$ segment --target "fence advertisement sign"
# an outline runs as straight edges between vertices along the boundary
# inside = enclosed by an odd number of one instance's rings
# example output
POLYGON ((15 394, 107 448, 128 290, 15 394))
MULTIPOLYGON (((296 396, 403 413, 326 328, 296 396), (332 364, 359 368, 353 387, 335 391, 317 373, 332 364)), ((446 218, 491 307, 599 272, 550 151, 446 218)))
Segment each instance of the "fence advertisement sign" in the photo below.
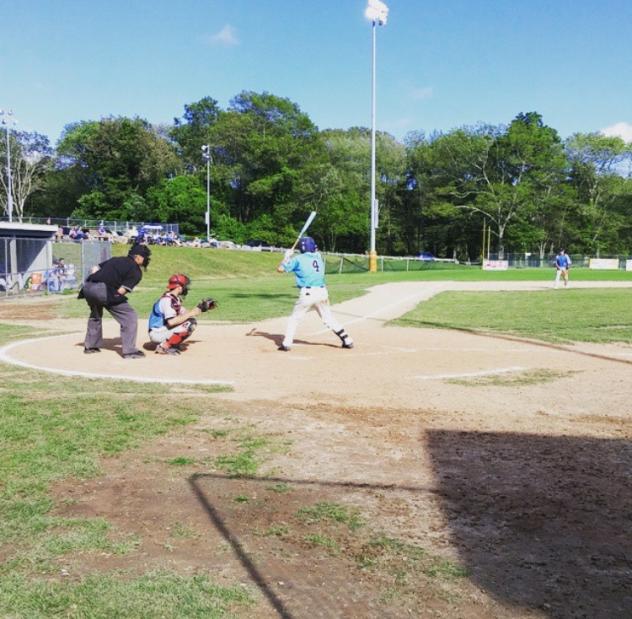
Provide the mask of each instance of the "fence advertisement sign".
POLYGON ((589 262, 589 269, 609 270, 607 269, 615 270, 619 269, 619 258, 591 258, 589 262))
POLYGON ((509 260, 483 260, 483 270, 508 270, 509 264, 509 260))

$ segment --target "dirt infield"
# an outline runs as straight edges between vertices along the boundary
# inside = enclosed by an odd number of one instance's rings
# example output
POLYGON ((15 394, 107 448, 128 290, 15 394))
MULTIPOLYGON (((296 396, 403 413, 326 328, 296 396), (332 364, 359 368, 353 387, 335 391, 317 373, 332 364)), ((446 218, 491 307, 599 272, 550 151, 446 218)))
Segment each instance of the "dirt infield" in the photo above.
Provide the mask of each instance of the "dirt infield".
POLYGON ((65 515, 98 515, 143 539, 139 552, 125 557, 84 557, 65 567, 71 573, 110 569, 138 570, 167 567, 189 573, 204 571, 223 583, 239 580, 256 592, 256 604, 243 615, 253 617, 627 617, 632 606, 632 403, 632 347, 608 345, 549 346, 523 340, 452 331, 390 327, 383 324, 439 291, 453 289, 544 289, 543 283, 389 283, 333 309, 356 341, 356 348, 344 351, 313 315, 300 326, 296 348, 289 353, 277 352, 286 319, 247 325, 201 325, 184 355, 166 358, 149 352, 144 360, 122 360, 114 321, 106 321, 106 342, 101 355, 82 355, 83 320, 47 323, 67 332, 63 335, 13 344, 0 352, 3 361, 79 375, 231 384, 233 392, 199 396, 207 411, 196 426, 104 463, 105 476, 82 483, 65 483, 55 488, 65 515), (216 455, 237 449, 243 433, 264 438, 269 448, 255 477, 234 477, 217 465, 216 455), (176 470, 167 462, 185 455, 188 463, 176 470))

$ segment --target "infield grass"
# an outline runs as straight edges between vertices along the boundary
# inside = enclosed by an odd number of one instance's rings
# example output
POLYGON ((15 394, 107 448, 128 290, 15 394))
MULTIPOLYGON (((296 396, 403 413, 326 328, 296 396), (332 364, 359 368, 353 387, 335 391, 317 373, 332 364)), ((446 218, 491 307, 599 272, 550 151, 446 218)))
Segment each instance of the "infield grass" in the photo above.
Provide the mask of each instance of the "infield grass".
POLYGON ((632 343, 632 289, 588 289, 554 290, 545 291, 515 292, 447 292, 439 294, 392 323, 403 326, 462 329, 510 334, 552 342, 583 342, 606 343, 617 342, 632 343))

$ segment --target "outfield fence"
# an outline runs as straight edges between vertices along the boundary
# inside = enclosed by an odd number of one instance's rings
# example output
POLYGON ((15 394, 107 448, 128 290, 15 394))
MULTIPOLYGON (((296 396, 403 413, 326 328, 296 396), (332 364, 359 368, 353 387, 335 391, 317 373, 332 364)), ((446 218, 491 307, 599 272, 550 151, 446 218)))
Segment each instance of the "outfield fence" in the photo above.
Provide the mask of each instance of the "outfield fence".
MULTIPOLYGON (((422 259, 411 257, 377 256, 377 271, 382 272, 409 272, 453 268, 458 263, 452 259, 422 259)), ((322 252, 326 267, 326 272, 331 273, 353 273, 369 271, 369 259, 367 255, 361 254, 345 254, 322 252)))
MULTIPOLYGON (((502 259, 507 261, 510 268, 549 268, 555 265, 556 255, 552 254, 544 257, 535 254, 523 253, 506 253, 502 259)), ((604 260, 614 260, 618 261, 618 268, 626 270, 626 261, 630 260, 630 256, 609 254, 597 256, 593 255, 577 254, 569 254, 572 267, 590 268, 590 261, 596 258, 604 260)), ((489 260, 501 260, 498 254, 489 254, 489 260)))

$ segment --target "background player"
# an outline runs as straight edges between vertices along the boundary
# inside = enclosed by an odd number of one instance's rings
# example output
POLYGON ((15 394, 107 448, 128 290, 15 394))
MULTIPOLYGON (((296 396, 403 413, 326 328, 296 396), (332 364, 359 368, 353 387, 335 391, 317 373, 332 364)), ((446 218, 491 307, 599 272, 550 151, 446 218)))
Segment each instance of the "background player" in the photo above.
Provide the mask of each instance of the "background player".
POLYGON ((300 292, 292 313, 289 319, 284 338, 278 350, 287 351, 291 349, 297 326, 309 310, 315 309, 326 326, 334 331, 341 341, 343 348, 353 348, 353 341, 344 328, 333 316, 329 304, 328 292, 325 282, 325 270, 324 263, 313 238, 306 236, 301 238, 298 244, 300 254, 294 257, 292 250, 287 250, 283 259, 277 268, 278 272, 294 273, 296 280, 296 284, 300 292))
POLYGON ((560 277, 564 279, 564 287, 568 286, 569 273, 569 269, 571 264, 571 259, 566 253, 564 249, 560 249, 555 261, 556 271, 555 286, 556 290, 559 286, 560 277))
POLYGON ((154 304, 149 319, 149 334, 150 340, 158 345, 155 351, 158 354, 168 354, 173 355, 180 354, 182 342, 192 334, 197 325, 196 316, 216 307, 216 303, 211 299, 204 299, 192 310, 187 311, 182 304, 182 298, 188 294, 189 288, 191 282, 189 277, 183 274, 174 274, 169 278, 166 291, 154 304))

